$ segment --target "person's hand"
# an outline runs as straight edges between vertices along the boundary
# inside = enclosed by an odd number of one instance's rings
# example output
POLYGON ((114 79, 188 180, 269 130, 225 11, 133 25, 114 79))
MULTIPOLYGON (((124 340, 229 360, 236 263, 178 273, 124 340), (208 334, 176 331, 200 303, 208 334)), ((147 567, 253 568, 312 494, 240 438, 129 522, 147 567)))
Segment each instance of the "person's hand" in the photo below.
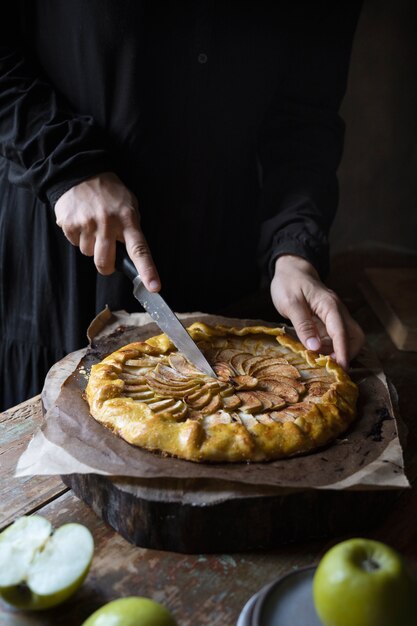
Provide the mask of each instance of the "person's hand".
POLYGON ((116 241, 124 242, 129 256, 134 263, 146 288, 154 292, 160 290, 160 279, 148 245, 140 226, 140 220, 137 199, 114 173, 107 172, 91 178, 73 187, 62 195, 55 204, 56 220, 67 238, 73 245, 78 246, 83 254, 94 257, 94 262, 99 272, 104 275, 111 274, 114 270, 116 241))
POLYGON ((314 267, 307 261, 300 257, 292 255, 283 255, 276 260, 275 273, 271 285, 271 296, 276 309, 284 317, 291 321, 300 340, 306 348, 324 354, 330 354, 343 368, 348 369, 350 360, 356 356, 364 342, 364 333, 335 293, 326 287, 321 281, 314 267))

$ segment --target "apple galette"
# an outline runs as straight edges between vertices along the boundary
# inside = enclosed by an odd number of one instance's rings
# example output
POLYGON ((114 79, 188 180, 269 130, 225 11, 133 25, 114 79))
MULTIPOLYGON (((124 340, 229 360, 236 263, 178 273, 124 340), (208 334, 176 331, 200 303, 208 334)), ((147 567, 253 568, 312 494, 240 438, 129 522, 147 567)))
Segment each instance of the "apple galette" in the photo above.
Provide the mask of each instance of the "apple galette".
POLYGON ((217 378, 207 376, 189 363, 164 334, 153 337, 144 342, 132 343, 114 352, 92 368, 86 392, 91 414, 95 419, 133 445, 198 462, 234 462, 271 460, 307 452, 328 443, 346 430, 355 417, 357 388, 346 373, 330 358, 307 350, 282 329, 259 326, 236 328, 195 323, 187 329, 216 372, 217 378))

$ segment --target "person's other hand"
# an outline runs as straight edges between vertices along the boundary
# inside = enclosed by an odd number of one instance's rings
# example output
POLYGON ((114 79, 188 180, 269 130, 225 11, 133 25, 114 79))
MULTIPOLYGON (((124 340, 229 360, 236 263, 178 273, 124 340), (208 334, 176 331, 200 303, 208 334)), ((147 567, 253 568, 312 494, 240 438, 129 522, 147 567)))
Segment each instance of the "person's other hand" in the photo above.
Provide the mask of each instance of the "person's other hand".
POLYGON ((306 348, 324 354, 330 354, 343 368, 348 369, 350 360, 356 356, 364 342, 364 333, 335 293, 326 287, 321 281, 315 269, 309 262, 302 258, 294 255, 283 255, 276 260, 275 273, 271 285, 271 295, 275 307, 280 314, 291 321, 300 340, 306 348))
POLYGON ((114 270, 116 247, 116 241, 124 242, 129 256, 134 263, 146 288, 154 292, 160 290, 160 280, 148 245, 140 226, 140 218, 137 199, 114 173, 106 172, 91 178, 73 187, 62 195, 55 204, 56 220, 67 238, 73 245, 78 246, 83 254, 94 257, 94 262, 99 272, 104 275, 111 274, 114 270))

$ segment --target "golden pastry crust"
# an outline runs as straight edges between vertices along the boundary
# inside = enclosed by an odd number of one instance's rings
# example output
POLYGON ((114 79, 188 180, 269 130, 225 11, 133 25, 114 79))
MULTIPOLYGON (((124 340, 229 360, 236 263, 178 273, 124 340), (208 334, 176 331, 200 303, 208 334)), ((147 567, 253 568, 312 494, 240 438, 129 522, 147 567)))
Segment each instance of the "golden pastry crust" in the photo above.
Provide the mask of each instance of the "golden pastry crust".
POLYGON ((239 462, 273 460, 311 451, 332 441, 349 427, 356 414, 357 387, 342 368, 330 358, 307 350, 281 328, 258 326, 239 328, 195 323, 187 329, 214 368, 218 378, 214 379, 199 371, 186 360, 163 333, 144 342, 132 343, 114 352, 92 368, 86 392, 91 414, 95 419, 133 445, 197 462, 239 462))

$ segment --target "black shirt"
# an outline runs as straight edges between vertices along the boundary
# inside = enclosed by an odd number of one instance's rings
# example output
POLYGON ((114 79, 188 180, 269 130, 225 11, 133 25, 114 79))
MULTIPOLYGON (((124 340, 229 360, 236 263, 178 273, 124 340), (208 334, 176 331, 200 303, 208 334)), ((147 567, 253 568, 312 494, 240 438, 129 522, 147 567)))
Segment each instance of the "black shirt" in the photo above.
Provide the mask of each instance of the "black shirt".
POLYGON ((106 303, 113 307, 135 309, 129 286, 121 276, 98 277, 91 261, 69 245, 54 222, 53 205, 62 193, 77 183, 101 171, 115 171, 138 198, 143 228, 162 279, 163 294, 174 309, 216 311, 257 287, 262 275, 270 275, 273 260, 281 253, 295 253, 307 258, 324 274, 327 263, 327 236, 337 205, 336 171, 342 154, 344 126, 337 113, 345 90, 352 39, 359 11, 359 2, 245 2, 209 1, 169 2, 125 0, 20 0, 2 18, 0 36, 0 240, 2 247, 0 266, 0 320, 3 339, 0 356, 12 367, 29 368, 40 385, 34 358, 45 368, 55 359, 85 343, 84 336, 88 321, 106 303))

